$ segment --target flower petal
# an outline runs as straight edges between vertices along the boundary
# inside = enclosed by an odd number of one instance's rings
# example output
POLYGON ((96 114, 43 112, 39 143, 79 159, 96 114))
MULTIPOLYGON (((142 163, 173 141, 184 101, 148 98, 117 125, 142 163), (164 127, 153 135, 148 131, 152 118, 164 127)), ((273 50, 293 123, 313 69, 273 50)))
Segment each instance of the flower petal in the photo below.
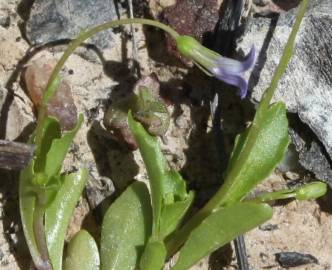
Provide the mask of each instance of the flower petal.
POLYGON ((218 79, 223 81, 231 85, 235 86, 239 88, 238 94, 240 95, 241 99, 245 98, 247 94, 248 86, 246 79, 239 75, 234 75, 230 74, 218 73, 220 74, 216 74, 216 76, 218 79))
POLYGON ((234 74, 234 75, 245 72, 246 71, 251 68, 254 64, 256 59, 256 51, 254 46, 253 45, 250 51, 245 58, 241 61, 236 60, 229 58, 220 56, 220 57, 217 62, 217 67, 223 70, 224 73, 230 74, 234 74))

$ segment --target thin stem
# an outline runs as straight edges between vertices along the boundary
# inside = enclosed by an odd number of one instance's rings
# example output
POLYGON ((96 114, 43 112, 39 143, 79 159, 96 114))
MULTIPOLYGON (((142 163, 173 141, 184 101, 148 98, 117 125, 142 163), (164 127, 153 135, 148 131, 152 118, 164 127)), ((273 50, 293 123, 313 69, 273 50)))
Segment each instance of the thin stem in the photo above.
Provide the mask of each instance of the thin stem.
POLYGON ((269 193, 271 192, 264 193, 252 199, 246 200, 247 201, 261 203, 269 202, 277 200, 287 199, 296 198, 297 194, 296 190, 280 190, 282 191, 273 192, 269 193))
POLYGON ((297 16, 290 35, 287 42, 280 61, 278 66, 275 72, 270 85, 266 91, 262 100, 259 106, 261 108, 267 109, 278 85, 279 81, 283 75, 293 54, 294 46, 295 39, 300 26, 308 5, 309 0, 302 0, 301 4, 299 8, 297 16))
POLYGON ((246 145, 238 160, 226 178, 225 183, 203 208, 199 211, 177 232, 173 236, 166 244, 168 253, 169 256, 174 254, 182 244, 186 241, 192 230, 198 226, 206 217, 221 206, 227 204, 232 198, 232 194, 228 191, 230 191, 235 181, 229 181, 229 179, 233 179, 235 174, 239 171, 242 165, 245 164, 246 160, 254 145, 259 131, 259 127, 257 123, 259 123, 261 118, 268 108, 273 95, 279 81, 285 70, 293 52, 294 42, 296 35, 308 4, 308 0, 303 0, 300 6, 297 17, 290 35, 280 62, 274 75, 270 86, 267 90, 258 108, 253 122, 250 128, 246 145))
MULTIPOLYGON (((108 22, 94 27, 85 31, 81 32, 77 38, 71 42, 66 50, 60 59, 57 63, 48 81, 43 97, 43 102, 40 108, 39 112, 37 125, 36 132, 36 144, 37 146, 41 143, 43 122, 47 113, 47 104, 54 94, 58 87, 54 87, 55 82, 60 72, 66 61, 73 52, 78 47, 86 40, 97 33, 106 30, 110 28, 114 28, 122 25, 131 24, 137 24, 150 25, 161 29, 168 33, 172 38, 176 39, 180 35, 170 27, 164 24, 157 21, 147 19, 135 18, 130 18, 128 19, 124 19, 108 22)), ((36 152, 38 155, 38 148, 36 152)))
MULTIPOLYGON (((88 30, 82 32, 76 39, 71 42, 66 50, 54 68, 47 85, 45 94, 49 89, 52 83, 60 72, 66 61, 73 52, 78 47, 86 40, 99 32, 106 30, 110 28, 114 28, 122 25, 131 24, 138 24, 149 25, 154 26, 163 30, 172 36, 175 40, 179 35, 178 33, 168 26, 159 22, 153 20, 136 18, 122 19, 105 23, 94 27, 88 30)), ((45 103, 49 100, 44 100, 45 103)), ((50 97, 53 95, 49 95, 50 97)))
POLYGON ((42 265, 36 265, 37 269, 40 270, 52 270, 52 267, 50 263, 47 245, 46 238, 44 223, 44 212, 45 214, 44 208, 39 204, 37 199, 35 210, 34 213, 33 226, 34 234, 36 241, 37 246, 42 260, 42 265))

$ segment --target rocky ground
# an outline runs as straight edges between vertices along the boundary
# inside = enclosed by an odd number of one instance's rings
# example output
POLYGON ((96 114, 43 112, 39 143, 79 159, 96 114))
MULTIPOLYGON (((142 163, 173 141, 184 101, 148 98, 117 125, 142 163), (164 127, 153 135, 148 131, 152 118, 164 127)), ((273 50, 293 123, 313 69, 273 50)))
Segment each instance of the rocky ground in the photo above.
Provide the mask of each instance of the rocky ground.
MULTIPOLYGON (((137 54, 133 53, 130 28, 126 27, 123 32, 112 33, 110 40, 105 40, 105 35, 93 41, 97 49, 81 48, 68 60, 62 75, 71 85, 75 102, 79 112, 84 113, 85 121, 75 140, 65 163, 65 170, 72 170, 81 166, 88 166, 90 174, 89 181, 85 193, 75 211, 68 233, 68 239, 83 226, 98 238, 102 211, 107 203, 107 198, 115 192, 119 193, 133 180, 146 180, 146 174, 139 153, 128 151, 111 137, 102 124, 104 113, 111 100, 129 91, 138 77, 132 58, 138 61, 141 75, 148 75, 153 72, 157 74, 164 92, 170 101, 169 109, 172 115, 171 125, 164 139, 161 143, 168 160, 173 167, 181 171, 191 187, 199 191, 197 206, 217 189, 222 174, 215 144, 210 143, 213 139, 209 107, 210 85, 206 78, 199 75, 199 71, 191 71, 172 55, 166 54, 165 41, 159 31, 148 28, 135 27, 135 38, 137 45, 137 54)), ((283 269, 275 254, 282 252, 294 252, 313 255, 317 260, 293 269, 332 269, 332 236, 331 195, 318 201, 304 202, 291 202, 274 205, 274 217, 269 222, 250 232, 245 237, 251 269, 283 269)), ((1 139, 24 141, 33 128, 35 121, 32 102, 27 95, 21 74, 30 60, 46 56, 60 58, 65 45, 49 46, 38 49, 27 42, 27 35, 32 44, 34 37, 29 32, 36 28, 31 26, 32 22, 26 23, 28 16, 27 8, 32 1, 0 0, 0 131, 1 139), (24 32, 28 24, 28 33, 24 32)), ((18 211, 17 184, 17 173, 2 171, 0 181, 0 268, 5 270, 28 269, 29 255, 24 242, 18 211)), ((276 172, 257 190, 276 190, 293 183, 310 180, 313 175, 298 164, 296 151, 292 151, 276 172)), ((226 93, 227 105, 224 105, 226 141, 230 151, 234 134, 242 130, 246 123, 243 119, 251 119, 254 105, 248 102, 240 106, 235 95, 226 93)), ((233 246, 218 251, 197 265, 192 269, 237 269, 233 246)), ((149 1, 150 7, 155 15, 164 8, 171 5, 175 1, 149 1)), ((126 16, 125 8, 120 7, 121 16, 126 16)), ((244 39, 242 44, 244 49, 248 40, 244 39)), ((260 94, 253 94, 253 99, 260 94)), ((59 35, 63 38, 72 37, 59 35)), ((111 18, 117 15, 111 13, 111 18)), ((214 1, 219 5, 221 1, 214 1)), ((41 33, 36 39, 41 38, 41 33)))

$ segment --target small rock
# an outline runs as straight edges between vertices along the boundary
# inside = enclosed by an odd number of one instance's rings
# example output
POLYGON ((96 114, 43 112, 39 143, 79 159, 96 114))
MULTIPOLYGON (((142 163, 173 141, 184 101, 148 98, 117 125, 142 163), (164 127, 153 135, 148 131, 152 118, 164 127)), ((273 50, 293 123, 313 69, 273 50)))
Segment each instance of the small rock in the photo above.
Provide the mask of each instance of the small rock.
MULTIPOLYGON (((24 75, 25 81, 29 95, 34 104, 38 109, 42 102, 43 92, 47 85, 49 79, 57 62, 50 54, 45 54, 40 57, 29 63, 24 75)), ((47 109, 49 115, 57 118, 63 130, 71 130, 75 125, 77 121, 77 109, 75 104, 73 98, 70 85, 66 80, 61 80, 57 89, 55 93, 48 103, 47 109)))
POLYGON ((148 0, 149 10, 154 18, 157 18, 160 14, 164 8, 172 6, 176 4, 176 0, 148 0))
POLYGON ((317 264, 318 262, 317 258, 309 254, 304 254, 296 252, 281 252, 275 254, 277 262, 283 267, 287 268, 290 267, 294 267, 307 264, 313 263, 317 264))
POLYGON ((263 225, 259 226, 259 229, 263 231, 271 231, 279 229, 279 226, 276 224, 265 224, 267 225, 263 225))
POLYGON ((298 180, 300 178, 299 174, 294 172, 289 171, 285 173, 285 177, 290 180, 298 180))
POLYGON ((4 16, 0 14, 0 26, 5 27, 3 28, 8 28, 10 25, 11 19, 10 21, 10 16, 8 15, 4 15, 4 16))
MULTIPOLYGON (((64 39, 72 39, 76 37, 80 31, 105 22, 117 19, 116 10, 113 1, 95 0, 73 0, 69 1, 59 0, 35 0, 30 13, 30 17, 26 25, 26 35, 29 41, 34 45, 39 45, 64 39)), ((91 39, 91 43, 102 49, 111 46, 112 42, 112 30, 108 30, 99 33, 91 39)))
POLYGON ((261 252, 259 255, 260 259, 261 257, 262 262, 264 262, 264 263, 268 260, 269 256, 265 253, 261 252))
MULTIPOLYGON (((168 7, 163 10, 162 16, 162 21, 176 30, 179 34, 184 35, 188 35, 192 36, 198 40, 202 42, 204 37, 204 41, 207 41, 210 35, 211 38, 216 26, 219 19, 219 11, 220 5, 218 0, 183 0, 181 1, 177 1, 175 5, 168 7)), ((177 50, 174 50, 176 46, 174 40, 167 36, 167 44, 168 50, 179 58, 182 59, 177 50)))
POLYGON ((212 33, 214 30, 219 18, 219 4, 217 0, 198 0, 194 1, 190 0, 184 0, 180 1, 177 1, 175 5, 169 7, 164 9, 163 16, 164 21, 173 28, 181 34, 190 35, 200 40, 202 40, 204 34, 208 32, 212 33))

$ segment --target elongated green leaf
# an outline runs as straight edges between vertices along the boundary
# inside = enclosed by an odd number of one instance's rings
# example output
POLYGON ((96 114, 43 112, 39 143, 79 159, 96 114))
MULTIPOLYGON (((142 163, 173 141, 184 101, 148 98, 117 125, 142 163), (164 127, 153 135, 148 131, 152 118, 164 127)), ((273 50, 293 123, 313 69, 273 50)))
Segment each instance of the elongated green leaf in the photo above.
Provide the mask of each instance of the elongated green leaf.
POLYGON ((163 155, 160 147, 156 138, 148 134, 142 125, 134 120, 130 112, 128 115, 128 120, 129 126, 137 142, 148 173, 151 192, 153 215, 153 226, 152 237, 154 241, 161 240, 174 230, 189 207, 193 197, 193 193, 189 196, 186 190, 186 184, 179 173, 170 169, 163 155), (165 222, 165 224, 161 224, 161 222, 165 222))
POLYGON ((83 122, 83 115, 81 114, 79 118, 75 127, 71 130, 61 135, 61 128, 59 122, 54 118, 50 117, 46 117, 43 122, 43 134, 42 136, 41 145, 37 145, 37 156, 35 160, 34 168, 34 172, 42 176, 38 178, 44 182, 37 183, 41 185, 46 185, 51 179, 51 178, 60 173, 63 161, 74 138, 76 134, 83 122))
POLYGON ((160 232, 163 238, 164 238, 174 231, 177 227, 188 210, 192 203, 194 198, 194 194, 193 192, 189 192, 189 196, 185 199, 181 201, 166 205, 163 206, 161 219, 160 226, 160 232))
POLYGON ((33 163, 33 159, 28 166, 23 170, 20 175, 19 192, 19 201, 21 220, 24 233, 27 244, 33 261, 36 266, 42 265, 42 261, 41 256, 38 250, 37 244, 35 239, 33 227, 33 220, 35 208, 36 198, 35 193, 31 191, 31 180, 34 174, 33 170, 33 166, 34 162, 33 163))
POLYGON ((53 270, 62 270, 62 261, 64 242, 65 237, 68 225, 74 209, 84 188, 87 179, 88 169, 81 169, 80 171, 62 176, 62 184, 56 195, 55 199, 47 209, 45 213, 45 229, 47 244, 51 261, 53 266, 53 270))
POLYGON ((81 126, 83 122, 83 116, 84 115, 80 114, 76 126, 72 130, 67 132, 61 136, 61 138, 54 139, 48 152, 46 158, 44 173, 49 177, 60 173, 62 166, 63 161, 74 138, 77 132, 81 126))
POLYGON ((147 188, 143 182, 135 182, 125 190, 121 196, 112 204, 105 214, 102 226, 101 239, 101 270, 132 270, 138 268, 138 260, 151 233, 152 215, 150 196, 147 188))
POLYGON ((85 230, 82 230, 77 233, 69 243, 67 249, 67 255, 64 262, 64 270, 99 270, 100 262, 98 248, 96 243, 92 236, 85 230))
POLYGON ((140 262, 140 270, 160 270, 163 268, 167 252, 164 243, 160 241, 155 241, 157 242, 150 242, 147 244, 141 259, 140 262))
POLYGON ((255 129, 255 133, 249 130, 237 138, 236 142, 227 171, 227 176, 224 184, 220 192, 222 192, 222 198, 221 205, 234 203, 242 199, 248 192, 269 175, 283 158, 288 146, 289 141, 288 130, 288 124, 285 106, 283 103, 277 103, 272 105, 262 117, 254 122, 250 129, 255 129))
POLYGON ((234 239, 238 235, 246 232, 254 228, 272 217, 272 208, 266 204, 261 204, 244 202, 242 203, 238 203, 231 206, 220 209, 210 215, 197 227, 192 231, 187 241, 184 245, 180 252, 178 260, 176 264, 171 270, 186 270, 191 266, 207 255, 234 239))
POLYGON ((46 162, 46 157, 48 152, 51 147, 53 140, 61 137, 61 128, 59 123, 55 118, 49 117, 45 117, 43 120, 42 134, 42 138, 40 142, 40 145, 36 145, 36 154, 37 156, 34 163, 34 169, 35 173, 39 173, 44 172, 44 170, 46 162))
POLYGON ((160 221, 162 203, 163 195, 163 185, 166 181, 167 168, 167 164, 159 146, 156 138, 149 135, 140 123, 135 121, 132 116, 129 112, 128 119, 129 126, 139 146, 140 151, 145 164, 146 168, 149 178, 150 183, 152 204, 153 214, 153 234, 158 234, 159 223, 160 221))

